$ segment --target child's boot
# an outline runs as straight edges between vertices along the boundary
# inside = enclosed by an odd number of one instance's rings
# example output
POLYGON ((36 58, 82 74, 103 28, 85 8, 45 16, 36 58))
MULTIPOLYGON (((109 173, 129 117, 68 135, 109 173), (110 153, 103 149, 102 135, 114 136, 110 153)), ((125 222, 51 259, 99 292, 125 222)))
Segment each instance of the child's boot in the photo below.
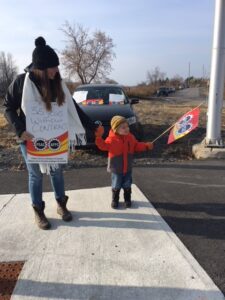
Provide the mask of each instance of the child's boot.
POLYGON ((131 188, 126 188, 128 189, 124 189, 124 196, 125 206, 126 208, 130 208, 131 206, 131 188))
POLYGON ((116 190, 118 189, 112 189, 112 198, 111 207, 115 209, 118 208, 119 200, 120 189, 116 190))

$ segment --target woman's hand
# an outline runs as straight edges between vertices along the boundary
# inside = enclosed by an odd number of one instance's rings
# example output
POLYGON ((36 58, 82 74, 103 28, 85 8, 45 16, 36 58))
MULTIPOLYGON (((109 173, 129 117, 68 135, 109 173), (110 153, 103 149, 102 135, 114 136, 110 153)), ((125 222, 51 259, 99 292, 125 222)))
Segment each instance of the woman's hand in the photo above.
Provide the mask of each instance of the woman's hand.
POLYGON ((24 131, 20 137, 23 141, 26 141, 31 140, 35 137, 27 131, 24 131))
POLYGON ((100 125, 96 130, 95 132, 95 136, 98 137, 102 137, 104 133, 104 127, 100 125))
POLYGON ((154 146, 155 145, 151 142, 147 142, 146 144, 147 148, 147 150, 152 150, 154 146))

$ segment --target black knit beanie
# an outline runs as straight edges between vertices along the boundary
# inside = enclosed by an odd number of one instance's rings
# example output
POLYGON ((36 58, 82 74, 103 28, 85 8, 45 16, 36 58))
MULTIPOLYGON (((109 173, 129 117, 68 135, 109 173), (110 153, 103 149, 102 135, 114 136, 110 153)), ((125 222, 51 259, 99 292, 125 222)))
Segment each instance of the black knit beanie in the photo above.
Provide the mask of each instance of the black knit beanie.
POLYGON ((35 69, 43 70, 48 68, 52 68, 58 66, 59 64, 59 59, 56 53, 50 46, 46 45, 46 42, 44 38, 42 37, 37 37, 39 38, 35 39, 35 44, 36 48, 34 50, 32 56, 32 67, 35 69))

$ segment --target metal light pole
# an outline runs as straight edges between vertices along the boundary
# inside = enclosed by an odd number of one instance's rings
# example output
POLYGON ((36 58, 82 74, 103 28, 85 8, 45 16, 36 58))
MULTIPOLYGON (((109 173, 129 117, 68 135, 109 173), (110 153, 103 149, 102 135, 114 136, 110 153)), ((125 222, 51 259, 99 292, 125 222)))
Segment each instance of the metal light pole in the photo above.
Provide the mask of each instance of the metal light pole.
POLYGON ((215 0, 215 11, 214 28, 213 45, 211 63, 211 70, 210 83, 209 94, 208 113, 207 132, 205 141, 207 146, 212 147, 224 146, 221 137, 221 112, 223 104, 224 81, 225 77, 225 0, 215 0))
POLYGON ((190 86, 190 81, 191 67, 191 62, 189 62, 188 65, 188 89, 190 86))

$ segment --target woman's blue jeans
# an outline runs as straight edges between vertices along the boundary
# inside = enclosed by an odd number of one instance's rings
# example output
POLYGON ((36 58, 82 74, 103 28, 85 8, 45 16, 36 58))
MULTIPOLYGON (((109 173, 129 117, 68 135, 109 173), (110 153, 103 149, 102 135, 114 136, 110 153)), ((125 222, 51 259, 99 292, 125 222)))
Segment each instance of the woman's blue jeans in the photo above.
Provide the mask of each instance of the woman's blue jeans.
MULTIPOLYGON (((42 187, 43 175, 40 170, 39 164, 35 164, 27 163, 27 155, 26 144, 21 142, 20 146, 22 154, 26 163, 27 168, 29 177, 29 192, 31 196, 32 204, 33 206, 42 207, 43 207, 42 191, 42 187)), ((55 195, 55 200, 59 201, 65 196, 64 179, 63 174, 62 167, 60 164, 58 168, 54 171, 50 170, 50 175, 52 187, 55 195)))

